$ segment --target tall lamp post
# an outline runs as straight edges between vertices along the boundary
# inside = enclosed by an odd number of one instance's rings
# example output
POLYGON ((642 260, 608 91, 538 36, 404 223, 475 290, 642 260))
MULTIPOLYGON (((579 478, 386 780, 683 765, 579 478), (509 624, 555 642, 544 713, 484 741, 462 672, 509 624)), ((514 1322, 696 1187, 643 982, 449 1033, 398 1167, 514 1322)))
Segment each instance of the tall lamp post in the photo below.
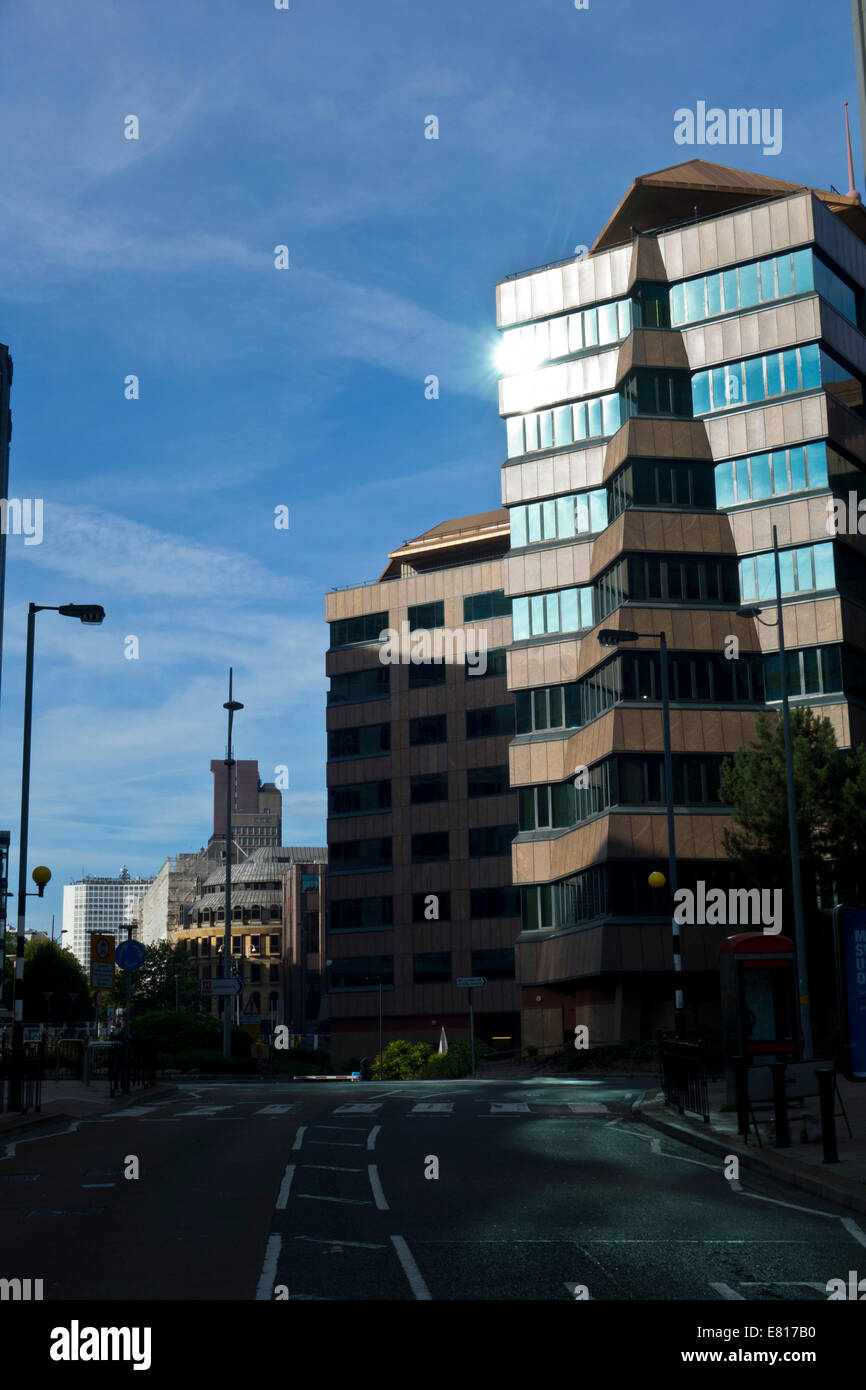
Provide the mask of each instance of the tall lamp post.
MULTIPOLYGON (((243 704, 232 699, 233 673, 230 667, 229 674, 229 699, 222 707, 227 710, 227 753, 225 764, 227 769, 226 786, 226 816, 225 913, 223 957, 223 979, 227 981, 232 978, 231 943, 231 904, 232 784, 232 770, 235 764, 232 755, 232 730, 234 713, 244 708, 243 704)), ((232 1018, 231 997, 227 993, 223 998, 223 1054, 226 1059, 231 1057, 231 1038, 232 1018)))
MULTIPOLYGON (((28 612, 26 654, 22 768, 22 785, 19 848, 17 934, 15 970, 12 985, 12 1006, 13 1016, 12 1039, 13 1056, 20 1058, 23 1045, 23 1001, 20 995, 24 963, 26 912, 30 777, 35 634, 35 615, 42 611, 57 611, 63 616, 77 618, 85 625, 99 625, 104 621, 105 611, 101 606, 69 604, 60 606, 38 605, 30 602, 28 612)), ((21 1068, 15 1068, 16 1075, 21 1068)))
POLYGON ((766 626, 777 626, 780 670, 780 683, 785 751, 787 803, 797 966, 800 1019, 804 1060, 812 1060, 814 1055, 805 940, 805 928, 799 848, 798 815, 794 770, 783 622, 782 597, 777 529, 773 526, 773 544, 776 597, 776 619, 767 621, 761 617, 762 609, 755 606, 743 607, 737 610, 738 616, 754 618, 766 626))
MULTIPOLYGON (((668 876, 672 905, 678 890, 672 764, 668 652, 665 632, 641 634, 627 629, 602 629, 596 636, 601 646, 618 647, 621 643, 638 641, 642 636, 659 638, 663 719, 663 740, 668 842, 668 876)), ((682 983, 682 959, 679 926, 673 910, 671 916, 674 975, 674 1031, 677 1038, 685 1034, 684 1001, 682 983)))

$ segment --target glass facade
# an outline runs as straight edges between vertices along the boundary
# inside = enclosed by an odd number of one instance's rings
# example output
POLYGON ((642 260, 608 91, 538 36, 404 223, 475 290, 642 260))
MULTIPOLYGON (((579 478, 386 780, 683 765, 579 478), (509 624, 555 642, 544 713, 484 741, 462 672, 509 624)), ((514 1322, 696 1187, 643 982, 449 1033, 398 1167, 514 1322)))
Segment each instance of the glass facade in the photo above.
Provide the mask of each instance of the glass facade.
POLYGON ((389 722, 328 731, 328 760, 336 760, 341 758, 375 756, 391 750, 391 727, 389 722))
POLYGON ((806 445, 753 455, 720 463, 714 469, 717 507, 726 507, 745 502, 762 500, 774 495, 828 487, 828 447, 823 441, 806 445))
POLYGON ((512 507, 509 513, 512 549, 545 541, 557 540, 603 531, 608 523, 606 490, 602 489, 550 499, 542 502, 512 507))
MULTIPOLYGON (((571 778, 565 782, 520 788, 518 794, 520 832, 572 828, 613 806, 631 806, 662 805, 666 800, 663 758, 659 755, 618 754, 610 757, 587 770, 587 786, 575 785, 571 778)), ((723 754, 684 755, 673 754, 673 798, 676 805, 718 805, 723 754)))
POLYGON ((593 626, 593 590, 590 585, 526 597, 517 597, 512 600, 513 637, 516 642, 541 634, 579 631, 593 626))
POLYGON ((342 785, 328 789, 328 816, 350 815, 391 810, 391 782, 386 780, 342 785))
POLYGON ((608 483, 611 521, 627 508, 635 506, 642 507, 712 508, 714 504, 713 470, 711 464, 646 460, 638 460, 620 470, 608 483))
POLYGON ((388 698, 390 691, 390 667, 380 664, 374 667, 332 675, 330 688, 327 699, 329 705, 367 700, 388 698))
POLYGON ((674 285, 670 288, 670 315, 672 325, 693 323, 722 314, 735 312, 794 295, 817 292, 853 324, 857 323, 855 292, 819 257, 808 248, 729 268, 707 276, 693 278, 674 285))
POLYGON ((568 357, 590 349, 613 344, 626 338, 632 330, 633 316, 631 299, 622 299, 509 330, 503 333, 500 346, 499 361, 503 375, 517 374, 550 361, 568 357))
POLYGON ((613 393, 524 415, 511 416, 507 421, 508 458, 611 436, 619 429, 623 417, 620 395, 613 393))
POLYGON ((510 601, 502 590, 498 590, 485 593, 465 596, 463 600, 463 622, 467 623, 504 616, 510 616, 511 612, 510 601))
POLYGON ((851 371, 815 342, 800 347, 730 363, 695 374, 692 378, 692 396, 695 416, 760 402, 779 395, 815 389, 822 386, 851 408, 862 406, 862 384, 851 371))
POLYGON ((389 613, 386 611, 330 622, 330 647, 336 647, 378 641, 383 630, 388 628, 389 613))
MULTIPOLYGON (((779 557, 781 588, 782 595, 804 592, 831 590, 836 587, 833 547, 832 541, 780 551, 779 557)), ((755 601, 776 598, 774 554, 770 551, 747 557, 740 561, 740 585, 743 604, 749 604, 755 601)))

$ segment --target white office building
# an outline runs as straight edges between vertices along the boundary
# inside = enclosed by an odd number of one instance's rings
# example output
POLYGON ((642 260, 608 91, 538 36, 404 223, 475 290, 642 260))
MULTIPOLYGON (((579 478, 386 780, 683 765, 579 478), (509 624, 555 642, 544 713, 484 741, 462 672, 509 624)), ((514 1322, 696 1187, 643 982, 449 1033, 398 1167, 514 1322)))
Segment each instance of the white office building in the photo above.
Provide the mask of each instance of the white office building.
POLYGON ((90 971, 90 933, 111 933, 119 940, 126 939, 127 933, 121 928, 137 923, 140 904, 154 878, 132 877, 124 864, 117 878, 90 876, 64 886, 62 923, 64 947, 71 950, 85 970, 90 971))

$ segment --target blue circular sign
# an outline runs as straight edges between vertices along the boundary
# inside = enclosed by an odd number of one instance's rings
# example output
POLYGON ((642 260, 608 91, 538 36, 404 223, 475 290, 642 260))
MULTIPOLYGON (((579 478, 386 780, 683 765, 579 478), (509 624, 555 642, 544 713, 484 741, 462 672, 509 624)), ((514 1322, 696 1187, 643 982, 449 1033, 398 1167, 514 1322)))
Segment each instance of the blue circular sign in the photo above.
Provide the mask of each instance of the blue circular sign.
POLYGON ((125 971, 134 971, 139 969, 144 962, 146 955, 145 947, 139 942, 130 939, 119 944, 116 949, 115 954, 116 964, 125 971))

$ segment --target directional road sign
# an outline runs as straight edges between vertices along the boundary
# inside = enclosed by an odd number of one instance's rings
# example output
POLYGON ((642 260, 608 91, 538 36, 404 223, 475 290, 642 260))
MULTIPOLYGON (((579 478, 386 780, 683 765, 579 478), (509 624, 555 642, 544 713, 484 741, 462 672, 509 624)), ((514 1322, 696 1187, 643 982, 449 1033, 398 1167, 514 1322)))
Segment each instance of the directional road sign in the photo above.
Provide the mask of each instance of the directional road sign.
POLYGON ((238 978, 234 977, 228 979, 202 980, 201 985, 201 995, 224 995, 233 996, 241 993, 242 983, 238 978))
POLYGON ((137 971, 142 965, 146 957, 146 951, 144 945, 137 941, 130 939, 118 944, 115 951, 115 962, 123 971, 137 971))
POLYGON ((458 987, 466 987, 471 988, 484 986, 487 982, 485 977, 459 977, 455 982, 458 987))

